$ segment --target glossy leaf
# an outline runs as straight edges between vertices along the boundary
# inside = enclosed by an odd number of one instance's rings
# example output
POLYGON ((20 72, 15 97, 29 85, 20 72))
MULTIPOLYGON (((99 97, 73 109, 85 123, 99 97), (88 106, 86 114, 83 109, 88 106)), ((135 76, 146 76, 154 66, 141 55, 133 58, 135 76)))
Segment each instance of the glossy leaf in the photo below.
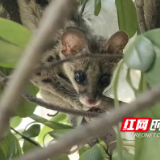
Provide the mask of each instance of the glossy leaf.
POLYGON ((15 67, 15 66, 17 62, 20 58, 21 54, 23 50, 26 46, 31 38, 32 34, 28 29, 21 25, 12 21, 6 19, 0 18, 0 66, 7 67, 15 67))
POLYGON ((135 6, 132 0, 115 0, 116 5, 117 9, 118 16, 119 30, 121 30, 126 31, 130 38, 137 32, 138 28, 137 16, 135 6))
POLYGON ((40 131, 40 125, 39 124, 35 124, 30 127, 30 128, 23 132, 23 135, 27 137, 37 137, 40 131))
POLYGON ((0 146, 2 150, 5 155, 6 159, 11 159, 15 157, 20 156, 22 154, 21 150, 20 145, 16 137, 10 132, 2 141, 0 144, 0 146))
MULTIPOLYGON (((27 152, 32 150, 36 148, 37 146, 30 142, 26 140, 24 140, 22 148, 25 155, 26 152, 27 154, 27 152)), ((31 141, 33 141, 39 145, 38 143, 33 140, 31 141)))
POLYGON ((11 118, 10 122, 10 126, 14 128, 17 128, 15 127, 19 126, 20 122, 21 123, 22 120, 23 119, 17 116, 16 116, 12 118, 11 118))
POLYGON ((128 67, 131 67, 129 68, 140 70, 144 72, 148 70, 152 65, 155 58, 155 51, 151 41, 147 38, 143 36, 138 36, 134 42, 135 43, 132 43, 126 51, 124 55, 124 60, 128 67))
POLYGON ((97 17, 98 16, 101 10, 101 0, 95 0, 95 8, 94 13, 97 17))
POLYGON ((82 154, 82 155, 79 160, 109 160, 109 156, 101 145, 97 144, 95 145, 90 149, 82 154))

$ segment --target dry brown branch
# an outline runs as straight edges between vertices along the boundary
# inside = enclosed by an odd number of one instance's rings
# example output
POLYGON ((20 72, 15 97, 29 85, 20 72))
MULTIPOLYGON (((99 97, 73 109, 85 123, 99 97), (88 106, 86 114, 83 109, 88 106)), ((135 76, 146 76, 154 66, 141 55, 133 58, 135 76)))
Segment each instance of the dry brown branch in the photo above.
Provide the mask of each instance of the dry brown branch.
POLYGON ((146 24, 146 22, 144 16, 144 9, 143 11, 144 4, 144 0, 135 0, 137 14, 137 18, 138 20, 139 26, 141 33, 143 33, 147 31, 148 30, 146 24))
POLYGON ((89 138, 94 137, 97 135, 105 135, 106 129, 111 126, 115 125, 122 120, 123 117, 130 117, 128 116, 133 115, 136 113, 153 106, 155 104, 160 101, 160 85, 149 90, 142 94, 137 97, 136 101, 132 102, 128 105, 124 105, 115 110, 114 110, 107 115, 104 115, 92 123, 81 126, 59 139, 56 144, 53 144, 43 149, 37 149, 19 158, 13 159, 16 160, 43 160, 47 159, 52 156, 52 158, 54 158, 59 155, 65 152, 70 148, 75 145, 79 144, 83 141, 89 138))
POLYGON ((7 87, 6 87, 4 92, 1 97, 0 102, 1 100, 0 109, 0 140, 9 125, 9 120, 11 116, 12 116, 18 105, 17 104, 21 93, 27 81, 34 71, 37 66, 38 62, 39 62, 44 51, 46 50, 47 46, 51 41, 56 34, 58 30, 62 27, 65 21, 71 14, 75 5, 74 0, 55 0, 57 1, 52 1, 44 14, 44 15, 40 24, 40 26, 36 34, 28 46, 22 58, 12 76, 12 80, 10 81, 9 82, 7 87))
POLYGON ((144 7, 144 14, 146 22, 146 23, 148 30, 154 29, 156 28, 160 28, 160 1, 158 0, 147 0, 146 2, 145 0, 144 7))

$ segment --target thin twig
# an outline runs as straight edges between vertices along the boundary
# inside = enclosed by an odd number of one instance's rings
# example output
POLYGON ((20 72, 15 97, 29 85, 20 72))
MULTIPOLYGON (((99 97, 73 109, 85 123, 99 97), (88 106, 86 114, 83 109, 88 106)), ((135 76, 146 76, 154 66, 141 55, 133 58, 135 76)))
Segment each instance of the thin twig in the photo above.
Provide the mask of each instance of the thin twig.
POLYGON ((12 80, 10 81, 9 82, 4 91, 4 92, 1 97, 0 102, 0 139, 2 138, 4 133, 6 132, 7 128, 9 125, 9 120, 10 118, 14 113, 18 106, 18 102, 22 91, 23 90, 25 85, 37 67, 38 62, 39 63, 44 52, 47 48, 49 44, 55 40, 56 34, 59 29, 62 28, 65 22, 71 15, 76 5, 74 0, 53 0, 47 8, 45 12, 39 27, 35 35, 25 51, 23 55, 21 60, 17 66, 12 76, 12 80))
POLYGON ((71 108, 65 108, 60 106, 56 106, 52 104, 44 102, 42 99, 38 98, 36 98, 32 96, 27 93, 23 93, 25 94, 22 94, 24 98, 28 101, 32 103, 34 103, 38 105, 46 108, 49 109, 56 111, 57 111, 69 114, 78 115, 76 116, 91 117, 89 118, 95 117, 99 114, 97 113, 92 112, 88 112, 81 110, 79 110, 71 108))
MULTIPOLYGON (((90 118, 96 117, 99 114, 95 112, 89 112, 81 110, 74 109, 62 107, 60 106, 56 106, 52 104, 44 102, 42 99, 34 97, 29 94, 25 92, 26 93, 22 93, 22 96, 28 101, 35 104, 45 108, 53 110, 58 112, 62 112, 67 114, 71 114, 79 116, 82 116, 90 118)), ((102 101, 101 106, 98 107, 102 108, 106 108, 107 111, 111 108, 113 107, 113 100, 110 98, 103 96, 102 97, 102 101)), ((0 85, 4 85, 9 79, 9 77, 5 77, 4 78, 5 74, 2 79, 2 82, 0 79, 0 85)), ((55 116, 55 115, 59 113, 57 113, 54 115, 49 115, 48 113, 48 116, 55 116)))
POLYGON ((53 117, 59 114, 59 111, 58 111, 54 114, 47 114, 47 116, 52 117, 53 117))
POLYGON ((73 56, 71 56, 67 58, 57 61, 54 62, 49 64, 45 64, 39 68, 38 69, 38 70, 42 70, 45 69, 43 70, 47 69, 46 70, 50 68, 53 68, 64 63, 80 59, 85 58, 108 58, 115 59, 113 58, 122 59, 123 57, 123 55, 121 54, 115 54, 117 53, 113 54, 108 53, 104 54, 94 54, 80 53, 80 54, 73 56))
POLYGON ((125 117, 130 117, 128 116, 133 115, 136 113, 144 110, 151 107, 160 101, 160 85, 159 85, 155 87, 138 96, 136 100, 127 105, 123 105, 114 110, 107 115, 106 114, 102 116, 95 121, 85 125, 81 126, 80 126, 76 129, 73 130, 64 136, 55 143, 43 149, 37 149, 19 158, 13 159, 16 160, 32 160, 30 159, 37 160, 42 160, 46 159, 50 157, 54 158, 61 154, 65 152, 70 148, 75 145, 77 145, 81 143, 85 140, 89 138, 94 137, 98 135, 103 135, 107 132, 107 128, 111 126, 116 125, 125 117))
POLYGON ((137 17, 139 25, 139 26, 141 33, 143 33, 147 31, 148 30, 147 27, 144 15, 144 9, 143 11, 144 4, 144 0, 135 0, 136 7, 137 17))
POLYGON ((25 136, 14 129, 15 128, 10 127, 11 129, 12 130, 19 135, 24 139, 36 146, 43 148, 40 146, 31 139, 25 136))

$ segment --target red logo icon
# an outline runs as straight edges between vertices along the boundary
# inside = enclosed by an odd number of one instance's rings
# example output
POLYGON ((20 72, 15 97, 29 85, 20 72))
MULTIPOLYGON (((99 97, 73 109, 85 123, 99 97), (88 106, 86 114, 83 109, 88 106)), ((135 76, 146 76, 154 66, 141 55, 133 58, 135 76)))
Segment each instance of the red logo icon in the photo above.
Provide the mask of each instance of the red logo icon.
POLYGON ((151 122, 151 118, 124 118, 122 123, 121 130, 119 131, 124 132, 145 132, 149 130, 149 127, 151 122))

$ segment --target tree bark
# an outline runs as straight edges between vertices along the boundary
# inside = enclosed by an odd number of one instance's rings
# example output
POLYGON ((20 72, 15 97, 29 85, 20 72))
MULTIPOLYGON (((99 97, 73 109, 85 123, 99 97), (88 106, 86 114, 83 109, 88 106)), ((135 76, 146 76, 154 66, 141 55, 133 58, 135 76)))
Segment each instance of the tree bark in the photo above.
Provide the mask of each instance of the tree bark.
POLYGON ((154 29, 156 28, 160 28, 160 0, 145 0, 144 5, 144 14, 146 23, 148 30, 154 29))

